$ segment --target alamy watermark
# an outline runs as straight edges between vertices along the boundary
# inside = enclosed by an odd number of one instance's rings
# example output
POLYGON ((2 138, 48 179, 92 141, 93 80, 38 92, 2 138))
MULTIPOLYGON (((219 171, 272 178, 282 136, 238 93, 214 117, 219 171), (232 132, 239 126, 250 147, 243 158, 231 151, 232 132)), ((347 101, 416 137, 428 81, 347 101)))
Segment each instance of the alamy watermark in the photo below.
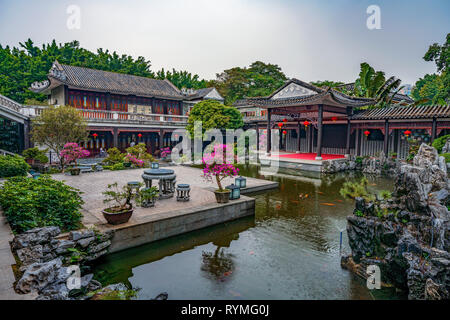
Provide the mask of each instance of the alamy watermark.
POLYGON ((381 10, 379 6, 377 5, 370 5, 369 7, 368 5, 366 12, 369 16, 366 21, 366 25, 369 30, 377 30, 381 29, 381 10))
POLYGON ((81 8, 77 5, 69 5, 66 10, 66 13, 70 16, 68 16, 66 21, 66 25, 69 30, 79 30, 81 27, 81 8))
POLYGON ((366 283, 367 287, 369 290, 376 289, 380 289, 381 287, 381 271, 378 265, 370 265, 368 267, 367 265, 366 273, 368 276, 366 283))

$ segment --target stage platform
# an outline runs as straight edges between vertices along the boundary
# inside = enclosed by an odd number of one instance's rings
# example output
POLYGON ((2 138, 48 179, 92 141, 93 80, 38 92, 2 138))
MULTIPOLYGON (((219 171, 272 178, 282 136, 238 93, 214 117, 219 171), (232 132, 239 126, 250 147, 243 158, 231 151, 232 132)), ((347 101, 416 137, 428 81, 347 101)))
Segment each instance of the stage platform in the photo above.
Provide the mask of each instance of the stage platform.
POLYGON ((323 161, 345 161, 346 159, 344 155, 332 154, 322 154, 322 160, 315 160, 316 156, 316 153, 301 153, 279 152, 272 152, 270 156, 267 155, 263 152, 259 152, 259 159, 262 166, 277 166, 281 168, 285 168, 297 170, 317 172, 321 172, 322 170, 323 161))

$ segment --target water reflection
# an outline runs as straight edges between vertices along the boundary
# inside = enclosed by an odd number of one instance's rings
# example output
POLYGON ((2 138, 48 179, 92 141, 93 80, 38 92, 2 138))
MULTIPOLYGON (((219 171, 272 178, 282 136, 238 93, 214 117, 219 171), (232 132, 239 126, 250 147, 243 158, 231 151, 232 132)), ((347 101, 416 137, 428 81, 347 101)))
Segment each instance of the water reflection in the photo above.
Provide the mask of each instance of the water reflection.
MULTIPOLYGON (((355 179, 358 175, 338 174, 319 178, 315 175, 290 176, 293 172, 283 171, 277 175, 264 178, 280 182, 279 190, 251 195, 256 199, 255 217, 249 217, 143 246, 108 256, 95 268, 96 277, 104 284, 123 282, 133 287, 140 287, 139 298, 153 297, 163 291, 169 292, 169 299, 352 299, 393 298, 400 297, 390 290, 370 293, 364 282, 340 267, 339 234, 346 227, 346 216, 352 213, 354 205, 352 201, 342 199, 338 190, 347 179, 355 179)), ((370 187, 375 190, 392 188, 392 180, 369 177, 370 187)), ((241 173, 246 176, 261 177, 256 167, 241 167, 241 173)), ((344 231, 344 250, 348 250, 344 231)))

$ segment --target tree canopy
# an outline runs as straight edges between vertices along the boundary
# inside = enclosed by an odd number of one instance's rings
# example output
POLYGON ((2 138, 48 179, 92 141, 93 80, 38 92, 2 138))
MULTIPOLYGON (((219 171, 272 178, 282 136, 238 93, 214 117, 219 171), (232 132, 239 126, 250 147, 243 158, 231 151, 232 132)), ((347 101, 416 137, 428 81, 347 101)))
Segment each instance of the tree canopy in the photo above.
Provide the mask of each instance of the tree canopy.
POLYGON ((437 73, 433 74, 427 74, 416 82, 411 94, 415 100, 426 100, 425 104, 450 104, 450 72, 448 68, 450 64, 450 32, 446 37, 446 42, 442 45, 435 43, 429 47, 423 58, 426 61, 433 61, 436 65, 437 73))
POLYGON ((60 153, 63 149, 65 144, 69 142, 81 143, 85 141, 88 136, 87 125, 80 112, 80 111, 70 106, 63 106, 53 107, 43 109, 41 114, 34 119, 32 124, 31 137, 34 142, 40 145, 45 146, 56 153, 58 158, 63 166, 63 162, 60 156, 60 153))
POLYGON ((189 71, 178 71, 174 69, 166 72, 164 68, 156 73, 156 79, 167 79, 180 89, 185 88, 199 89, 208 87, 208 81, 199 78, 197 74, 192 75, 189 71))
POLYGON ((194 124, 197 120, 202 122, 202 133, 209 129, 236 129, 240 128, 244 125, 241 113, 236 108, 232 107, 226 106, 215 100, 204 100, 194 105, 189 114, 188 123, 186 129, 193 137, 194 131, 194 124))
POLYGON ((341 85, 345 85, 344 84, 343 82, 338 82, 327 80, 323 80, 325 81, 316 81, 310 82, 311 84, 321 88, 324 87, 329 87, 334 88, 341 85))
POLYGON ((256 61, 247 68, 235 67, 224 71, 216 75, 217 79, 210 82, 210 84, 218 89, 219 93, 224 97, 226 105, 230 105, 235 101, 246 97, 267 96, 283 85, 287 78, 278 65, 264 63, 260 61, 256 61))

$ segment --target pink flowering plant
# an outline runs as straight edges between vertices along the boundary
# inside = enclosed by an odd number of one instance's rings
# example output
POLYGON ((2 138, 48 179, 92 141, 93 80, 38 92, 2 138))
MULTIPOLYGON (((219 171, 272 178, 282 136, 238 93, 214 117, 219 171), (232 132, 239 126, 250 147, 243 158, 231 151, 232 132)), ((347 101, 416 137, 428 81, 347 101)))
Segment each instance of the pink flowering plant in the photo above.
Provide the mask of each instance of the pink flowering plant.
POLYGON ((171 154, 171 149, 168 147, 164 148, 162 148, 161 151, 161 157, 165 158, 167 156, 171 154))
POLYGON ((124 161, 127 162, 131 163, 137 167, 141 167, 140 168, 144 166, 144 161, 140 159, 139 159, 133 155, 129 153, 125 156, 124 161))
POLYGON ((71 142, 65 144, 63 149, 60 153, 60 155, 64 162, 64 164, 72 165, 75 164, 78 159, 88 157, 90 154, 90 152, 77 144, 78 143, 71 142))
POLYGON ((233 177, 238 175, 239 169, 232 164, 228 163, 222 163, 222 161, 217 161, 217 155, 223 156, 223 152, 226 154, 229 148, 225 145, 216 145, 211 153, 207 154, 203 157, 202 161, 205 166, 203 170, 203 178, 208 181, 212 181, 215 177, 217 183, 219 192, 223 192, 225 190, 222 186, 222 180, 228 177, 233 177))

